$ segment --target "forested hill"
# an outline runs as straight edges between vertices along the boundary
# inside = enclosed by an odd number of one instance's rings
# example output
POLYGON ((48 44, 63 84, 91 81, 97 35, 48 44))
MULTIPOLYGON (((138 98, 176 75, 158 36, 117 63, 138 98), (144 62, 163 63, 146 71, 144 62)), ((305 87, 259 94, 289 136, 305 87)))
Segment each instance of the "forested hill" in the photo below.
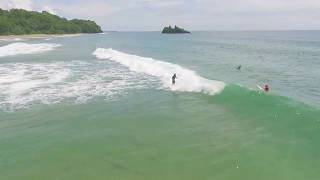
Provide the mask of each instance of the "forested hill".
POLYGON ((102 32, 101 27, 93 21, 76 19, 70 20, 51 14, 45 11, 41 12, 29 11, 18 9, 4 10, 0 9, 0 35, 10 35, 33 34, 60 34, 83 33, 98 33, 102 32))

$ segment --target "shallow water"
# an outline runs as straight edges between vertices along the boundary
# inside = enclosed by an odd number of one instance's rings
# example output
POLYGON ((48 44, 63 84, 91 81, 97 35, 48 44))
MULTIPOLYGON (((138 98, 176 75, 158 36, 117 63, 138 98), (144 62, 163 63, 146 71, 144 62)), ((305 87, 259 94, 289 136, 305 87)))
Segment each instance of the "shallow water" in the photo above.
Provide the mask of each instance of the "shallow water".
MULTIPOLYGON (((188 35, 162 35, 156 32, 134 33, 114 33, 53 38, 49 40, 27 40, 26 53, 33 44, 44 43, 58 45, 49 50, 0 57, 0 173, 1 179, 177 179, 319 179, 319 143, 320 113, 319 109, 320 65, 319 59, 320 31, 307 31, 291 32, 198 32, 188 35), (268 83, 272 91, 267 94, 258 92, 256 86, 268 83), (177 87, 170 86, 170 74, 177 71, 177 87), (105 48, 103 58, 93 53, 99 48, 105 48), (242 65, 241 72, 235 69, 238 64, 242 65)), ((1 48, 6 47, 13 42, 0 42, 1 48)))

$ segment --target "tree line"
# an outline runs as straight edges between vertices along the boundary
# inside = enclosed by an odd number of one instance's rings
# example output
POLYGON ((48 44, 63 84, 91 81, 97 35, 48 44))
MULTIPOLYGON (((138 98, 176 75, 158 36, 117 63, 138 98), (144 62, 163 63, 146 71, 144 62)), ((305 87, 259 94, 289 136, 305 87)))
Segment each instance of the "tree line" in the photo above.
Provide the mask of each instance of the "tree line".
POLYGON ((69 20, 49 13, 45 11, 40 12, 23 10, 24 9, 18 9, 4 10, 0 8, 0 35, 11 35, 34 34, 60 34, 83 33, 98 33, 102 32, 101 27, 94 22, 95 21, 77 19, 69 20))

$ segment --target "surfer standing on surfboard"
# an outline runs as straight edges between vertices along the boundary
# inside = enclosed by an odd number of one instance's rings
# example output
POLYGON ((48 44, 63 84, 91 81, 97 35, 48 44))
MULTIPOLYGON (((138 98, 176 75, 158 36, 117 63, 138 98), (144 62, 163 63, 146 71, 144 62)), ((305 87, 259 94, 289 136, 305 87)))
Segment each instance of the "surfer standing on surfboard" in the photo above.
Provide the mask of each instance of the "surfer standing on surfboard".
POLYGON ((172 77, 172 85, 176 84, 175 83, 175 79, 177 79, 176 73, 174 73, 174 75, 172 77))

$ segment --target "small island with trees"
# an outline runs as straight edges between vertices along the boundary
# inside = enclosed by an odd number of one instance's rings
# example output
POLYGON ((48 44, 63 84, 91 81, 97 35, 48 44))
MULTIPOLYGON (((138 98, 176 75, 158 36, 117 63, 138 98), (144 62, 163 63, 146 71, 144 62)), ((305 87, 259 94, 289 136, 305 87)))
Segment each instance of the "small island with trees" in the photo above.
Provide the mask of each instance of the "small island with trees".
POLYGON ((180 28, 176 26, 173 28, 170 26, 166 27, 162 30, 163 35, 164 34, 175 34, 186 33, 190 33, 190 32, 185 30, 182 28, 180 28))
POLYGON ((2 10, 0 7, 0 35, 15 35, 38 34, 64 34, 87 33, 102 33, 101 27, 94 22, 95 21, 77 19, 69 20, 50 13, 45 11, 40 12, 23 10, 24 9, 20 9, 2 10))

